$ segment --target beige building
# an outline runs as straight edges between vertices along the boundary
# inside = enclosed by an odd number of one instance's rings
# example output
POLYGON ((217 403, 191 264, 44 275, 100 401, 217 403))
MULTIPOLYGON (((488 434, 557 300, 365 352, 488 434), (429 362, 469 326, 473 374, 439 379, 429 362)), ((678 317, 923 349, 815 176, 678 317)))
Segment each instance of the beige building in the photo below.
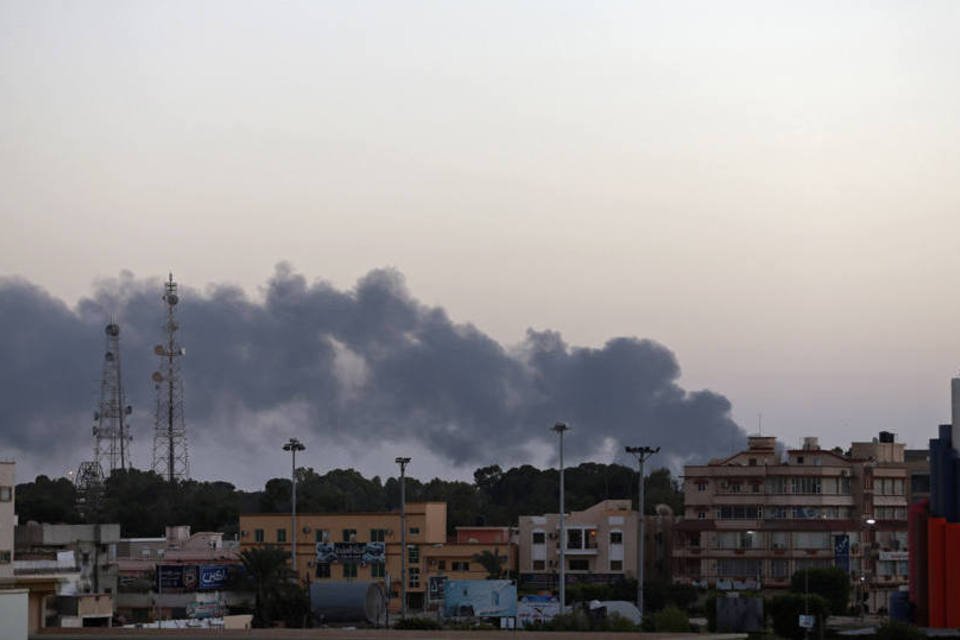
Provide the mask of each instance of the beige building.
MULTIPOLYGON (((305 582, 320 580, 363 580, 390 583, 390 606, 393 611, 400 609, 401 577, 401 516, 399 511, 366 513, 297 514, 297 572, 299 579, 305 582), (361 557, 366 543, 382 543, 384 548, 383 561, 361 557)), ((502 557, 504 570, 515 568, 516 553, 509 539, 509 530, 493 527, 463 528, 456 537, 447 538, 447 504, 440 501, 406 504, 407 607, 411 610, 431 609, 431 579, 484 579, 488 573, 473 557, 486 551, 495 552, 502 557)), ((242 550, 265 545, 278 545, 288 550, 291 546, 291 516, 287 514, 241 514, 240 519, 240 546, 242 550)))
MULTIPOLYGON (((565 571, 569 581, 585 580, 614 582, 619 579, 636 576, 637 556, 637 512, 632 509, 631 500, 605 500, 583 511, 569 513, 565 519, 565 571)), ((560 565, 560 518, 558 513, 533 516, 520 516, 518 523, 519 572, 525 586, 555 587, 560 565)))
POLYGON ((786 588, 793 573, 799 569, 837 566, 848 570, 856 591, 866 591, 870 610, 888 606, 889 594, 907 583, 907 494, 909 477, 904 458, 904 444, 894 442, 893 435, 885 432, 873 442, 853 443, 848 452, 821 449, 816 438, 806 438, 802 448, 779 454, 774 437, 750 436, 747 450, 708 464, 684 467, 685 520, 677 525, 674 550, 675 580, 718 588, 786 588))

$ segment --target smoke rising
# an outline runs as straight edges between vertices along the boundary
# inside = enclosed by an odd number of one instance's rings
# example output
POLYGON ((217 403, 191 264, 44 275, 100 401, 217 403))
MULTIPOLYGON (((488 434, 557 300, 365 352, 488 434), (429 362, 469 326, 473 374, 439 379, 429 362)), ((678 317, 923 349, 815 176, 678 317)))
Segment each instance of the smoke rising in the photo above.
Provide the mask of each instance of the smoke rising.
MULTIPOLYGON (((577 437, 567 439, 570 454, 588 457, 611 443, 660 445, 675 460, 701 460, 728 452, 731 441, 742 442, 745 433, 731 420, 729 400, 709 390, 689 392, 677 385, 680 369, 673 352, 654 341, 623 337, 613 338, 600 348, 571 347, 556 332, 529 330, 521 344, 509 349, 470 325, 453 323, 442 308, 422 305, 409 293, 400 272, 374 269, 346 292, 321 281, 312 283, 282 263, 264 287, 262 301, 256 301, 234 286, 211 286, 203 292, 181 285, 180 338, 188 353, 183 362, 187 427, 193 448, 217 445, 221 449, 256 447, 283 425, 296 424, 302 436, 359 450, 381 441, 406 442, 456 466, 523 462, 528 447, 553 440, 548 427, 560 419, 573 425, 577 437)), ((92 446, 91 417, 97 401, 104 324, 111 316, 119 320, 126 395, 136 410, 132 424, 140 447, 136 465, 148 469, 154 390, 149 378, 157 363, 151 348, 162 339, 163 308, 161 279, 138 279, 126 272, 116 279, 102 281, 73 309, 23 279, 0 279, 0 378, 6 397, 0 407, 0 449, 31 458, 86 459, 92 446)), ((210 476, 193 463, 194 477, 210 476)))

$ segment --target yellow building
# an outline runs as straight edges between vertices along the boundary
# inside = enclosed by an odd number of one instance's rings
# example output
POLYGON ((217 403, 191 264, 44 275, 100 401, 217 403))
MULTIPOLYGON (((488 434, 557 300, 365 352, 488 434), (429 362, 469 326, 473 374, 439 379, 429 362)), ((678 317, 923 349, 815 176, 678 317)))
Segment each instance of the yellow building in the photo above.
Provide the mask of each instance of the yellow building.
MULTIPOLYGON (((393 612, 400 610, 401 576, 401 516, 399 511, 357 513, 297 513, 297 577, 306 584, 317 580, 390 582, 390 607, 393 612)), ((409 610, 430 609, 439 603, 443 576, 453 579, 484 579, 489 574, 473 557, 488 551, 502 557, 504 571, 515 569, 516 551, 510 540, 510 529, 505 527, 483 527, 458 529, 457 536, 447 539, 447 504, 440 501, 406 504, 407 548, 407 604, 409 610)), ((241 514, 239 523, 241 551, 267 545, 279 546, 289 552, 292 542, 290 514, 241 514)))

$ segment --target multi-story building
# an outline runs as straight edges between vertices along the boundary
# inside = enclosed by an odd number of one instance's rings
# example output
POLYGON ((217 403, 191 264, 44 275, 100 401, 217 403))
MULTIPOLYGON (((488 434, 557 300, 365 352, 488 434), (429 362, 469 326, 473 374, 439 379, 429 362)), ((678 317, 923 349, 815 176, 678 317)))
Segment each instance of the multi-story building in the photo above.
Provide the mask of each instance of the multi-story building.
MULTIPOLYGON (((331 580, 336 581, 365 580, 389 584, 390 607, 394 612, 400 608, 402 557, 401 515, 399 511, 364 513, 297 514, 297 555, 296 572, 301 581, 331 580)), ((488 573, 474 558, 487 550, 503 558, 504 569, 514 568, 516 555, 509 538, 509 530, 493 527, 465 528, 455 537, 447 538, 447 504, 439 501, 406 504, 406 593, 408 610, 418 610, 430 607, 430 589, 443 577, 458 579, 483 579, 488 573)), ((240 514, 240 550, 267 545, 276 545, 289 551, 292 543, 290 514, 240 514)))
POLYGON ((12 461, 0 461, 0 580, 8 580, 13 578, 14 533, 16 520, 14 495, 15 489, 14 475, 15 465, 12 461))
POLYGON ((876 441, 852 444, 849 451, 821 449, 816 438, 806 438, 803 447, 780 454, 774 437, 750 436, 747 450, 708 464, 684 467, 685 520, 676 526, 674 554, 676 580, 721 588, 786 588, 794 571, 807 568, 838 566, 849 572, 857 593, 866 592, 869 609, 886 608, 889 594, 907 583, 907 475, 903 444, 895 443, 893 435, 884 431, 876 441))
POLYGON ((566 516, 564 525, 566 540, 560 541, 560 515, 554 514, 520 516, 518 526, 519 571, 522 585, 552 589, 556 587, 560 564, 560 544, 564 543, 565 571, 568 581, 583 579, 612 582, 636 575, 638 513, 632 509, 630 500, 605 500, 583 511, 573 512, 566 516))

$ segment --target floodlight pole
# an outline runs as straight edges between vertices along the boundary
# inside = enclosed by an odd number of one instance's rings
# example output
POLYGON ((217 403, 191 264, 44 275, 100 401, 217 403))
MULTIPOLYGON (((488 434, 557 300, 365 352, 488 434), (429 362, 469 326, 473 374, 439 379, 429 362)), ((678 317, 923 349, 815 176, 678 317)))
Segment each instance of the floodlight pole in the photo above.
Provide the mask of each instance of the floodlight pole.
POLYGON ((400 465, 401 510, 401 619, 405 619, 407 606, 406 597, 407 575, 406 563, 407 557, 406 534, 405 489, 405 467, 412 459, 408 457, 396 457, 395 462, 400 465))
POLYGON ((638 491, 638 517, 639 521, 638 532, 637 559, 637 605, 642 623, 644 612, 644 595, 643 591, 644 573, 644 531, 645 519, 644 515, 645 499, 644 474, 644 463, 646 459, 660 451, 660 447, 653 448, 645 446, 641 447, 626 446, 625 451, 637 459, 639 468, 638 491))
POLYGON ((564 445, 563 447, 564 433, 570 429, 565 423, 557 422, 551 429, 559 435, 559 498, 560 548, 559 595, 561 613, 565 613, 565 557, 566 537, 565 533, 564 458, 564 445))
POLYGON ((297 548, 296 496, 296 465, 295 461, 297 451, 302 451, 306 448, 300 441, 295 438, 290 438, 289 442, 283 445, 283 450, 291 452, 292 458, 292 469, 291 474, 292 488, 291 511, 292 522, 291 553, 291 567, 296 577, 299 578, 296 562, 297 548))

